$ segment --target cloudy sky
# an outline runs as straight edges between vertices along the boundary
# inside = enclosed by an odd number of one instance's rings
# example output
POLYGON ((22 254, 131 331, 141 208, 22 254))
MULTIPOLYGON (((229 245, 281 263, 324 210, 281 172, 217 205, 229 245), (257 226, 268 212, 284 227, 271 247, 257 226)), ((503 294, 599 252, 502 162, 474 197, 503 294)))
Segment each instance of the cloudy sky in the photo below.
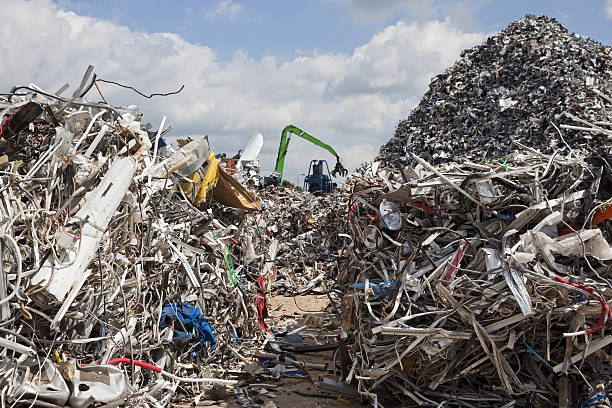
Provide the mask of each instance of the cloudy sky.
MULTIPOLYGON (((0 85, 3 90, 31 83, 53 92, 67 82, 76 87, 88 64, 94 65, 99 78, 123 82, 146 92, 164 92, 186 87, 179 95, 149 100, 127 91, 101 84, 103 92, 112 105, 137 104, 156 129, 164 114, 174 128, 173 137, 208 134, 215 152, 234 153, 244 145, 255 129, 262 132, 266 140, 261 158, 264 173, 272 170, 282 127, 291 123, 334 146, 350 170, 375 156, 380 146, 392 136, 397 122, 408 115, 427 88, 430 79, 454 63, 462 49, 472 47, 527 13, 555 17, 573 32, 581 33, 605 44, 612 44, 612 0, 591 0, 583 2, 572 0, 480 0, 458 1, 426 0, 212 0, 208 1, 114 0, 100 1, 88 0, 0 0, 4 19, 0 27, 0 85)), ((312 158, 325 158, 333 165, 330 155, 298 138, 293 138, 286 162, 286 177, 294 182, 312 158)))

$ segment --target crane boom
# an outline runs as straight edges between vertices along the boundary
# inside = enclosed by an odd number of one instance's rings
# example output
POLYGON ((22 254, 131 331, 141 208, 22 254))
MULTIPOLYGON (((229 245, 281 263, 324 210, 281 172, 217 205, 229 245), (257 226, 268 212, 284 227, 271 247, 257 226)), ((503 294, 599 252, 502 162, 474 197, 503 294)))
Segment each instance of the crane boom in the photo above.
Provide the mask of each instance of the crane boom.
POLYGON ((287 153, 290 140, 290 134, 294 134, 330 152, 336 159, 336 167, 334 171, 346 174, 346 170, 344 170, 340 163, 340 159, 338 155, 332 147, 298 128, 292 125, 288 125, 283 129, 278 153, 275 167, 275 171, 280 174, 280 178, 281 182, 285 159, 287 153))

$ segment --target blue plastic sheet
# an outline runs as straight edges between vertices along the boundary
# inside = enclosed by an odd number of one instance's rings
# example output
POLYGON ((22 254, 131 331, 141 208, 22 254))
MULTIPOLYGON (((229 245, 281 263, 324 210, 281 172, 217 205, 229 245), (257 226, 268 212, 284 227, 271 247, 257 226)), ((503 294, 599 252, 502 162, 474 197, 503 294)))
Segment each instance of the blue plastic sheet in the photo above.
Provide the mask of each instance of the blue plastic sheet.
POLYGON ((208 342, 214 345, 216 342, 213 332, 214 330, 204 318, 201 313, 199 308, 187 303, 174 302, 167 305, 163 308, 159 325, 159 328, 170 327, 174 319, 174 330, 173 341, 187 342, 193 338, 197 338, 203 347, 208 342))

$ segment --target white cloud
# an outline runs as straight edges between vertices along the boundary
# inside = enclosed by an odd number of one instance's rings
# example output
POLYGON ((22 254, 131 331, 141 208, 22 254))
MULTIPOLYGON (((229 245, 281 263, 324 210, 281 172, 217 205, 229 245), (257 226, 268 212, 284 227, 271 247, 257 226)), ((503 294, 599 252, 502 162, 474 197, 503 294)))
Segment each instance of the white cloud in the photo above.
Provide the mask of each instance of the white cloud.
MULTIPOLYGON (((177 35, 168 33, 144 34, 110 22, 62 11, 47 0, 19 1, 0 0, 3 11, 10 16, 0 28, 0 52, 4 62, 0 67, 0 89, 9 90, 12 86, 33 83, 53 92, 67 81, 76 87, 87 65, 94 65, 99 77, 131 85, 146 93, 171 91, 184 84, 186 89, 178 95, 145 99, 129 91, 104 84, 100 85, 109 103, 140 105, 145 119, 157 127, 163 114, 174 127, 173 136, 208 134, 214 151, 233 153, 243 146, 256 128, 266 136, 262 154, 263 170, 273 169, 281 129, 288 124, 294 124, 334 147, 349 167, 353 168, 363 161, 372 159, 379 147, 391 137, 399 120, 405 118, 427 88, 430 78, 450 66, 462 50, 482 40, 482 34, 463 32, 447 22, 406 23, 399 22, 386 28, 349 54, 314 54, 286 59, 270 56, 254 59, 240 50, 229 59, 222 59, 208 47, 189 43, 177 35)), ((293 138, 285 170, 290 180, 305 171, 311 158, 330 158, 328 153, 298 138, 293 138)), ((97 99, 93 89, 87 97, 97 99)))
POLYGON ((209 19, 212 19, 220 17, 226 17, 231 21, 235 21, 238 16, 243 13, 245 8, 243 4, 237 3, 232 0, 221 0, 215 8, 207 9, 204 12, 204 16, 209 19))
POLYGON ((605 0, 604 3, 604 10, 606 17, 608 20, 612 20, 612 0, 605 0))

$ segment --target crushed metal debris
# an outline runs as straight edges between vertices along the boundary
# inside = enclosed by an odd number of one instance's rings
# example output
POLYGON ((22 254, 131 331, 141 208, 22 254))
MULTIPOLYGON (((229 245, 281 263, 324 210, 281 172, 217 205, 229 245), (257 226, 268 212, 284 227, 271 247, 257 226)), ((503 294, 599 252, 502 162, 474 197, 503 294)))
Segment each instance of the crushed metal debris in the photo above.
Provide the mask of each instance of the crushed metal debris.
POLYGON ((454 65, 433 79, 428 90, 410 116, 400 122, 392 139, 381 148, 381 156, 386 163, 400 167, 408 163, 407 152, 412 151, 435 164, 464 158, 479 161, 508 154, 516 148, 511 141, 522 143, 549 155, 569 144, 572 148, 605 149, 612 134, 607 111, 612 100, 609 94, 612 66, 611 49, 583 36, 569 33, 561 24, 547 17, 528 16, 511 24, 499 34, 488 38, 483 44, 464 51, 454 65))

